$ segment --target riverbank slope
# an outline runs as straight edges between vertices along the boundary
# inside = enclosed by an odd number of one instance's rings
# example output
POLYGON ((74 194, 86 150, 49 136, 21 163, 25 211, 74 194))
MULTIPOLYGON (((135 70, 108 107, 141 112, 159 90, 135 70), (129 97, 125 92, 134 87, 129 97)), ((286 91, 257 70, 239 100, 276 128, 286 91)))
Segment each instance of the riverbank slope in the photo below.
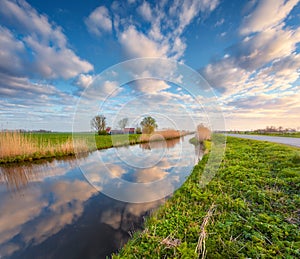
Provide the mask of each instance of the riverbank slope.
POLYGON ((144 231, 136 234, 114 258, 216 258, 254 258, 267 257, 296 258, 300 257, 300 236, 299 232, 300 198, 299 194, 300 182, 300 149, 278 144, 228 137, 225 156, 217 174, 208 185, 203 188, 199 188, 199 180, 208 159, 208 155, 196 166, 190 176, 180 189, 178 189, 172 197, 146 221, 144 231))

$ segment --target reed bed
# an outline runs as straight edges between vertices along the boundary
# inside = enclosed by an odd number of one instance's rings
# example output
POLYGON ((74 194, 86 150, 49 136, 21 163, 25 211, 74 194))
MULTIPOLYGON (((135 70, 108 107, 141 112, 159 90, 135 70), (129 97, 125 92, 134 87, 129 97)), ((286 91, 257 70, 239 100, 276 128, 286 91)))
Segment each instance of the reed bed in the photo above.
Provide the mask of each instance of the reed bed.
POLYGON ((206 140, 211 140, 211 130, 208 128, 200 124, 200 125, 197 126, 196 139, 200 142, 202 142, 206 140))
POLYGON ((29 160, 42 158, 49 157, 67 155, 75 154, 74 145, 76 145, 76 153, 88 152, 88 147, 85 140, 81 139, 76 140, 74 144, 73 141, 70 137, 66 141, 59 143, 52 143, 46 139, 39 139, 34 137, 30 134, 26 134, 16 131, 7 131, 5 132, 0 132, 0 162, 11 162, 29 160))
POLYGON ((157 131, 156 131, 151 134, 142 134, 140 138, 140 141, 143 142, 160 141, 164 139, 165 140, 171 139, 178 138, 184 135, 186 135, 184 132, 170 129, 171 130, 157 131))
POLYGON ((128 145, 132 145, 142 143, 175 139, 191 133, 188 132, 171 130, 157 131, 151 134, 132 134, 128 135, 100 136, 92 134, 83 134, 76 136, 74 140, 71 133, 52 133, 46 134, 28 133, 24 133, 17 131, 0 131, 0 163, 28 161, 44 158, 57 157, 85 153, 93 150, 128 145))

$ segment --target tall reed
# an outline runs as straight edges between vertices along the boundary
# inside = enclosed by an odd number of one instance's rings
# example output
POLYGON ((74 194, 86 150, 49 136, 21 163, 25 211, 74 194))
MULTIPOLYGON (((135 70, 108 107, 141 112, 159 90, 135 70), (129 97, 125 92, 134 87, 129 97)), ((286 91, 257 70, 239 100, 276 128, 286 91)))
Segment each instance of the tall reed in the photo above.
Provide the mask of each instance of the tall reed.
POLYGON ((7 131, 3 132, 0 132, 0 158, 15 156, 20 156, 28 154, 32 154, 36 152, 38 148, 36 141, 33 141, 30 135, 25 135, 17 131, 7 131))
POLYGON ((167 140, 170 139, 178 138, 182 136, 183 135, 181 131, 180 131, 169 129, 170 130, 158 131, 153 132, 155 133, 149 134, 142 134, 140 138, 141 143, 142 142, 155 141, 159 141, 163 139, 167 140))
POLYGON ((211 131, 210 129, 206 127, 201 124, 197 126, 196 138, 199 142, 203 142, 205 140, 210 140, 211 138, 211 131))
MULTIPOLYGON (((29 134, 25 134, 18 131, 4 131, 0 133, 0 159, 14 158, 19 157, 23 158, 48 157, 60 155, 69 155, 75 153, 73 140, 70 138, 64 142, 60 143, 52 143, 48 140, 38 139, 33 137, 29 134)), ((88 147, 85 140, 79 139, 75 140, 76 152, 88 152, 88 147)))

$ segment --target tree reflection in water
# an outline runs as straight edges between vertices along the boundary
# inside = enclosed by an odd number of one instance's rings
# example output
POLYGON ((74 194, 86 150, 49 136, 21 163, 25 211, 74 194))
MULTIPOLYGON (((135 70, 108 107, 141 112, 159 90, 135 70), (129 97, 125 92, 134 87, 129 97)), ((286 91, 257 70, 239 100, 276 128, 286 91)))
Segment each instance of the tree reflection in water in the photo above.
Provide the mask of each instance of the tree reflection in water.
MULTIPOLYGON (((70 157, 60 160, 45 161, 39 164, 34 163, 18 165, 0 166, 0 246, 1 256, 13 258, 64 258, 87 257, 104 258, 123 246, 133 232, 141 228, 145 216, 165 202, 168 197, 144 203, 132 203, 115 200, 98 191, 87 181, 78 167, 78 161, 89 163, 89 158, 96 158, 100 154, 107 159, 108 166, 110 170, 112 179, 122 176, 127 171, 118 164, 112 164, 115 158, 113 149, 102 151, 97 151, 84 158, 78 160, 74 157, 70 157)), ((200 147, 195 147, 195 153, 198 158, 194 158, 194 147, 186 141, 183 154, 179 152, 181 139, 167 140, 169 141, 147 143, 136 146, 131 146, 134 154, 139 153, 143 161, 146 154, 148 160, 163 150, 148 151, 151 149, 163 149, 168 151, 169 157, 163 157, 151 168, 140 168, 132 173, 132 180, 141 183, 147 183, 160 180, 171 173, 169 185, 173 188, 173 184, 180 184, 179 177, 186 167, 191 165, 195 159, 202 159, 203 153, 200 147), (176 164, 177 159, 183 155, 183 159, 180 164, 176 164), (174 168, 174 175, 169 171, 174 168)), ((95 168, 91 168, 91 172, 100 172, 95 168)), ((162 189, 169 189, 168 185, 163 185, 162 189)), ((129 154, 128 150, 124 148, 124 154, 129 154)), ((155 191, 152 195, 158 195, 155 191)), ((186 177, 182 176, 183 182, 186 177)))
POLYGON ((75 168, 77 164, 76 161, 77 161, 75 157, 65 157, 62 159, 42 160, 37 163, 30 163, 14 164, 2 165, 0 168, 0 183, 5 183, 10 191, 19 191, 23 188, 25 188, 28 183, 33 182, 42 182, 45 178, 57 176, 65 174, 67 170, 75 168), (69 166, 66 169, 66 164, 69 166))
POLYGON ((180 144, 181 139, 184 139, 182 138, 174 138, 176 139, 172 139, 165 141, 156 141, 145 143, 140 144, 139 146, 143 149, 149 150, 156 149, 167 148, 167 149, 175 147, 179 142, 180 144))

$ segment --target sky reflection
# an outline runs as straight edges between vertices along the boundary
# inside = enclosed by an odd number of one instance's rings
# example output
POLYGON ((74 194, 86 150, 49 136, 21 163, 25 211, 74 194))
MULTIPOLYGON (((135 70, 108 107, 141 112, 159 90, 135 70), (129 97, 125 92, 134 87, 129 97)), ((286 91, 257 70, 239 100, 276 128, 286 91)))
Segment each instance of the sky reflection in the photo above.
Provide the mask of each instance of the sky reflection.
POLYGON ((152 167, 133 168, 120 160, 120 156, 113 155, 116 150, 112 149, 94 152, 89 156, 78 160, 70 159, 63 161, 56 160, 39 164, 0 167, 0 258, 30 258, 35 257, 54 258, 76 257, 80 253, 84 256, 102 258, 114 251, 124 244, 129 237, 129 232, 140 227, 143 222, 143 216, 163 203, 167 194, 171 194, 174 189, 180 186, 190 172, 191 165, 195 158, 195 151, 193 146, 186 141, 177 140, 165 144, 151 143, 151 151, 147 145, 133 146, 126 149, 132 151, 126 153, 139 155, 157 150, 163 149, 166 155, 152 167), (88 182, 86 180, 77 166, 78 162, 85 167, 89 181, 100 186, 104 190, 112 189, 119 190, 125 199, 132 199, 142 198, 153 202, 135 203, 128 203, 112 199, 106 196, 88 182), (105 162, 105 170, 96 166, 100 155, 105 162), (123 186, 123 182, 129 182, 135 186, 135 193, 130 190, 130 185, 123 186), (157 182, 155 190, 151 184, 157 182))

